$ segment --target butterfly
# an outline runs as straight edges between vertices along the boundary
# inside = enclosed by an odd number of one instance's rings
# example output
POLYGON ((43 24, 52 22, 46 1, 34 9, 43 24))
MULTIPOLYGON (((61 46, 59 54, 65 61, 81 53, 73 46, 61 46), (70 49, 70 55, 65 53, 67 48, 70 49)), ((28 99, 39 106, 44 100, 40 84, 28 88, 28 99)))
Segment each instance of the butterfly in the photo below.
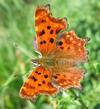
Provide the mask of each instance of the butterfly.
POLYGON ((35 14, 35 22, 36 40, 38 46, 38 50, 41 54, 42 55, 40 58, 31 60, 33 63, 37 64, 36 68, 32 70, 32 71, 28 78, 23 85, 20 90, 20 96, 27 99, 32 99, 38 95, 40 94, 51 95, 55 94, 55 93, 59 92, 60 89, 67 89, 73 87, 79 88, 81 87, 80 82, 82 79, 84 75, 84 70, 77 67, 78 64, 81 63, 87 62, 88 55, 87 54, 87 50, 85 49, 85 45, 88 43, 87 39, 82 39, 77 36, 74 30, 67 32, 63 31, 67 28, 68 25, 66 19, 67 18, 56 18, 52 16, 49 5, 44 5, 46 6, 41 6, 37 7, 35 14))

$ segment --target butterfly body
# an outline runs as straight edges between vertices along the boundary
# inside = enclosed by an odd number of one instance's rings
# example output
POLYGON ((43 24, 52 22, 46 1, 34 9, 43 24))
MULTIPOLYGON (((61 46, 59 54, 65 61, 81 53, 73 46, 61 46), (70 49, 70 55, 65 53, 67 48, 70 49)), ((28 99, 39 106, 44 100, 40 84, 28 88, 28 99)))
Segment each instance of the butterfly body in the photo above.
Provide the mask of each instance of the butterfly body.
MULTIPOLYGON (((74 67, 74 64, 72 60, 65 58, 58 58, 54 56, 52 57, 44 57, 36 59, 32 59, 32 61, 35 65, 36 63, 38 67, 39 65, 44 66, 49 69, 50 68, 55 69, 59 69, 57 70, 62 71, 67 70, 67 68, 73 65, 74 67), (62 68, 62 66, 63 66, 63 67, 62 68)), ((55 73, 56 73, 56 72, 55 71, 55 73)))
POLYGON ((37 65, 36 67, 31 73, 28 78, 25 82, 21 88, 20 92, 20 96, 24 98, 31 99, 32 99, 37 95, 43 93, 41 94, 46 94, 51 95, 56 93, 62 88, 66 88, 75 87, 79 88, 81 87, 80 82, 82 79, 84 74, 84 70, 79 68, 77 68, 77 64, 82 63, 87 61, 87 50, 85 50, 85 46, 87 42, 87 40, 86 39, 82 39, 77 36, 74 31, 66 32, 65 32, 62 34, 59 33, 60 31, 65 29, 66 27, 67 29, 67 23, 65 18, 60 19, 58 18, 54 18, 51 13, 50 10, 50 8, 47 4, 46 6, 42 6, 37 8, 36 10, 35 17, 35 28, 37 37, 36 38, 37 43, 38 47, 38 51, 42 54, 41 58, 36 59, 32 59, 32 62, 36 64, 37 65), (58 38, 58 33, 60 34, 59 36, 58 38))

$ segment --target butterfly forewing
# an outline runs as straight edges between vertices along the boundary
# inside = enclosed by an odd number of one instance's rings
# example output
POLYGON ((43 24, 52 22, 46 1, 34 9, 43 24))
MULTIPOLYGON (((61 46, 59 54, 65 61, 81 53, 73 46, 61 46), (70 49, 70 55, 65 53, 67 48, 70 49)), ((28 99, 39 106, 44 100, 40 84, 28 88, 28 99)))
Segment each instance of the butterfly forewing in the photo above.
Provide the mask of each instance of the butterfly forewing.
POLYGON ((37 95, 41 93, 48 94, 53 94, 58 90, 54 87, 53 86, 51 82, 52 82, 51 79, 52 81, 51 77, 52 73, 48 70, 47 71, 44 67, 40 66, 38 67, 34 70, 32 72, 29 76, 28 79, 27 78, 20 91, 20 93, 21 97, 26 98, 32 99, 33 98, 37 95))
POLYGON ((42 7, 38 7, 36 10, 35 19, 35 24, 36 28, 35 28, 37 36, 37 40, 38 46, 39 51, 43 54, 41 55, 46 55, 53 51, 55 48, 56 50, 56 36, 59 31, 66 28, 67 25, 66 20, 65 18, 61 19, 54 18, 51 14, 49 8, 46 6, 42 7))

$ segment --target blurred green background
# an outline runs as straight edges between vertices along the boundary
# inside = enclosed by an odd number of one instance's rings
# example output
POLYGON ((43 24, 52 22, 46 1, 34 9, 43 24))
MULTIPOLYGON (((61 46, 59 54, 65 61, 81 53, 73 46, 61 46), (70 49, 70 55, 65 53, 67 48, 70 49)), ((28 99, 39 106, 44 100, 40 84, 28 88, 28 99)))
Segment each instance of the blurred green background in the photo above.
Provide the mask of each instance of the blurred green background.
POLYGON ((100 1, 98 0, 0 0, 0 109, 100 109, 100 1), (53 97, 49 96, 50 97, 42 96, 38 96, 37 100, 34 103, 26 100, 21 99, 19 96, 19 90, 22 84, 23 84, 23 80, 26 78, 33 66, 30 61, 33 58, 37 56, 37 54, 34 50, 33 44, 34 36, 36 35, 34 29, 34 13, 37 6, 43 4, 43 5, 47 4, 51 4, 51 8, 52 12, 55 17, 67 17, 69 25, 68 31, 69 30, 74 29, 79 36, 83 38, 89 37, 90 41, 87 46, 88 51, 90 52, 89 57, 89 62, 85 64, 83 66, 86 70, 85 76, 83 82, 82 80, 82 85, 83 89, 81 91, 73 88, 65 91, 60 92, 57 96, 53 97))

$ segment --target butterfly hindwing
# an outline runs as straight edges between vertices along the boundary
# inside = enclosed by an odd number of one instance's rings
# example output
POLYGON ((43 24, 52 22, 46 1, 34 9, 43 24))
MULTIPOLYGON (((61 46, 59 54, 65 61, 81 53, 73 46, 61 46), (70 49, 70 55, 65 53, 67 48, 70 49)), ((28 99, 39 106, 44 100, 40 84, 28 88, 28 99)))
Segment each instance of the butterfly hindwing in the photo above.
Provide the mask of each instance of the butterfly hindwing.
POLYGON ((46 55, 53 51, 56 47, 56 36, 59 31, 66 28, 67 25, 66 20, 65 18, 61 19, 55 18, 51 15, 50 11, 50 7, 49 9, 48 5, 44 6, 42 6, 37 8, 36 10, 35 17, 35 28, 37 36, 37 42, 39 51, 43 54, 41 55, 46 55))
POLYGON ((77 63, 80 62, 86 62, 87 60, 87 51, 85 50, 85 46, 87 42, 87 40, 86 39, 82 39, 78 37, 77 36, 74 31, 69 31, 71 32, 67 32, 61 35, 61 36, 58 40, 57 45, 58 49, 57 47, 58 51, 58 53, 56 54, 59 58, 63 58, 62 57, 77 63))
POLYGON ((20 93, 21 97, 25 98, 30 99, 34 98, 35 96, 41 93, 50 94, 52 94, 56 92, 58 90, 54 87, 53 86, 51 82, 51 72, 50 71, 45 69, 44 67, 40 66, 38 67, 33 71, 32 72, 29 76, 28 78, 23 85, 20 91, 20 93))
POLYGON ((54 80, 56 84, 59 84, 57 85, 63 88, 67 88, 74 87, 81 88, 80 81, 82 80, 84 73, 85 72, 81 69, 79 69, 75 67, 70 67, 72 68, 68 68, 68 70, 65 70, 67 71, 60 73, 62 72, 56 72, 53 76, 53 80, 54 80))

